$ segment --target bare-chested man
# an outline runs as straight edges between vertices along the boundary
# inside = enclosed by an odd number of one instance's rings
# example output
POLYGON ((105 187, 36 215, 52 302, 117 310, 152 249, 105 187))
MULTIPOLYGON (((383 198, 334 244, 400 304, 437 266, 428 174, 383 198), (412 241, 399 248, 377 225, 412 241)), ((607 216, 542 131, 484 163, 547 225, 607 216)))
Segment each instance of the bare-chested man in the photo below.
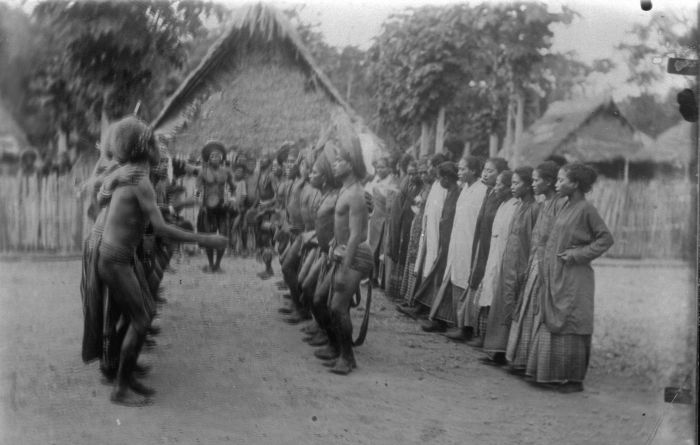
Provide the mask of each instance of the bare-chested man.
POLYGON ((309 179, 313 164, 312 154, 310 150, 305 150, 300 153, 298 162, 299 174, 299 179, 292 188, 289 206, 295 212, 290 214, 290 223, 296 228, 298 223, 301 222, 301 233, 295 237, 294 241, 287 253, 283 265, 283 273, 289 287, 294 307, 291 316, 284 320, 290 324, 294 324, 311 319, 310 309, 311 299, 302 300, 300 273, 303 280, 303 262, 307 259, 311 261, 313 256, 312 252, 308 249, 304 249, 304 243, 314 229, 316 212, 320 203, 320 192, 310 184, 309 179))
POLYGON ((284 281, 289 291, 291 306, 279 308, 280 313, 291 314, 284 320, 294 324, 310 318, 309 314, 304 312, 301 306, 299 285, 297 277, 301 258, 301 234, 304 230, 304 219, 302 215, 302 204, 303 190, 307 182, 307 177, 301 175, 300 168, 302 159, 300 150, 294 145, 289 150, 285 167, 286 178, 291 181, 286 196, 285 204, 286 216, 285 230, 289 239, 288 245, 280 257, 281 267, 284 281))
POLYGON ((268 153, 264 153, 260 159, 260 171, 257 181, 257 199, 253 206, 254 212, 254 228, 256 243, 258 254, 265 266, 265 270, 258 274, 261 278, 267 278, 275 274, 272 268, 272 258, 273 250, 271 225, 273 219, 274 207, 276 200, 276 184, 277 180, 273 166, 273 157, 268 153))
POLYGON ((335 208, 334 227, 334 247, 331 258, 334 263, 332 279, 332 292, 330 303, 331 320, 335 338, 326 348, 316 351, 315 355, 322 359, 337 359, 330 370, 336 374, 347 375, 356 365, 352 345, 352 325, 350 315, 350 305, 362 279, 370 276, 374 267, 372 252, 367 242, 368 220, 368 212, 361 180, 367 175, 359 140, 348 123, 338 122, 336 136, 329 143, 335 146, 336 155, 333 165, 334 177, 342 183, 335 208))
MULTIPOLYGON (((223 160, 226 155, 225 147, 220 142, 212 141, 204 145, 201 153, 203 166, 197 179, 196 192, 202 199, 200 210, 197 220, 197 231, 201 233, 211 233, 228 234, 228 207, 225 201, 225 189, 227 185, 232 196, 235 189, 233 175, 230 169, 223 165, 223 160)), ((202 269, 206 272, 221 272, 220 264, 225 248, 217 249, 214 260, 214 249, 206 248, 208 264, 202 269)))
POLYGON ((140 178, 146 174, 138 166, 127 164, 121 166, 113 157, 107 143, 100 146, 100 157, 92 176, 87 182, 87 190, 90 195, 91 208, 89 212, 95 220, 90 232, 84 243, 81 280, 80 287, 84 316, 84 327, 82 349, 82 358, 85 363, 100 359, 100 370, 107 379, 114 378, 117 366, 113 366, 111 358, 119 355, 108 350, 110 341, 106 342, 103 338, 105 327, 105 304, 106 296, 97 275, 97 254, 103 232, 107 214, 107 206, 113 190, 121 184, 137 183, 140 178))
MULTIPOLYGON (((144 304, 143 290, 135 271, 134 264, 135 251, 143 236, 146 225, 150 221, 156 235, 183 242, 197 242, 210 248, 224 248, 228 239, 218 235, 203 235, 184 231, 165 223, 156 203, 155 191, 148 177, 144 175, 136 184, 119 187, 113 192, 99 249, 98 270, 100 278, 107 286, 128 326, 121 347, 117 377, 111 399, 114 403, 132 406, 144 404, 148 401, 142 397, 152 394, 153 390, 138 382, 132 372, 144 340, 149 320, 149 315, 144 304)), ((150 165, 158 162, 159 155, 147 126, 135 117, 126 117, 113 125, 111 147, 118 162, 138 165, 147 173, 150 165)))
POLYGON ((312 296, 312 302, 311 311, 319 328, 303 340, 314 346, 322 346, 329 343, 329 338, 333 338, 333 342, 337 345, 331 325, 331 318, 328 305, 331 276, 328 266, 328 252, 330 244, 334 236, 334 225, 335 207, 340 186, 333 173, 332 164, 335 158, 335 153, 328 145, 318 154, 310 176, 310 184, 322 193, 315 217, 314 228, 317 254, 312 265, 301 281, 302 294, 312 296))

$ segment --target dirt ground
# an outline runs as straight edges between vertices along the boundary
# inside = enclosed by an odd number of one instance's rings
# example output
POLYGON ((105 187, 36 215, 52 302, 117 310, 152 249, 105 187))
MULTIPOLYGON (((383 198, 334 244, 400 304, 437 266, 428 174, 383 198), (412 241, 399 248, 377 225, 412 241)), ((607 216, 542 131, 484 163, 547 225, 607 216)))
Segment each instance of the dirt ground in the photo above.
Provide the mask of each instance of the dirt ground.
POLYGON ((621 266, 609 261, 597 266, 596 325, 592 363, 583 393, 567 395, 542 391, 507 373, 479 364, 480 352, 421 330, 417 323, 397 314, 384 296, 376 292, 367 342, 356 351, 359 368, 347 377, 333 375, 314 358, 298 327, 282 323, 276 311, 283 301, 272 280, 261 282, 254 274, 261 267, 252 260, 225 258, 223 275, 208 275, 198 270, 205 259, 200 255, 175 266, 178 272, 165 275, 167 304, 162 307, 159 323, 163 329, 155 348, 140 359, 154 368, 144 381, 158 390, 152 405, 140 408, 119 407, 109 403, 110 388, 101 384, 96 364, 84 365, 80 358, 82 312, 78 287, 81 264, 77 261, 0 261, 0 408, 0 444, 420 444, 428 442, 442 444, 693 444, 694 406, 663 403, 663 386, 678 385, 687 372, 692 325, 692 277, 687 267, 621 266))

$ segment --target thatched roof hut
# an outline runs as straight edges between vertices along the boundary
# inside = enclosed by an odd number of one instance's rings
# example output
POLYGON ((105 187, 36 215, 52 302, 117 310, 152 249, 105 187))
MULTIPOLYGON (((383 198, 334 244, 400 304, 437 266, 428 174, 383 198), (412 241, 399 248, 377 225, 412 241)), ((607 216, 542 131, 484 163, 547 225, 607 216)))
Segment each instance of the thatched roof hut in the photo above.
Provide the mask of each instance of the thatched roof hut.
POLYGON ((551 155, 562 155, 569 161, 577 161, 601 164, 630 158, 642 148, 642 144, 635 136, 636 130, 622 115, 612 98, 608 97, 555 102, 550 105, 545 114, 530 127, 522 136, 518 151, 518 164, 536 165, 551 155))
POLYGON ((236 11, 231 28, 211 48, 198 67, 191 73, 168 101, 153 123, 156 132, 165 138, 171 151, 178 155, 190 155, 197 152, 208 139, 216 138, 243 151, 254 152, 278 148, 284 141, 303 140, 310 144, 317 140, 322 129, 330 123, 334 115, 350 119, 362 143, 366 162, 369 169, 373 157, 383 144, 367 127, 320 69, 285 16, 272 6, 259 3, 236 11))
POLYGON ((13 175, 18 171, 20 158, 30 153, 37 153, 31 147, 24 132, 15 120, 1 98, 0 99, 0 175, 13 175))
POLYGON ((635 162, 648 162, 660 165, 667 165, 675 169, 685 170, 691 161, 692 151, 697 149, 697 123, 692 123, 685 121, 684 120, 660 134, 655 141, 645 146, 631 159, 635 162))
POLYGON ((15 157, 19 157, 20 152, 30 147, 26 136, 5 105, 1 97, 0 99, 0 157, 10 156, 15 157))

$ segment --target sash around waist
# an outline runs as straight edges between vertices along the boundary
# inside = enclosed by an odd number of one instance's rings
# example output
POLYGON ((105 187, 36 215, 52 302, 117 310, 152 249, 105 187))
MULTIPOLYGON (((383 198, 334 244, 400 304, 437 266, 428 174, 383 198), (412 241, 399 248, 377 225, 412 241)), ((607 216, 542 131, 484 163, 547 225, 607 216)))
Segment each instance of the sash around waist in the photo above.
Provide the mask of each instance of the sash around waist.
MULTIPOLYGON (((350 263, 350 268, 362 272, 364 276, 370 276, 374 267, 374 257, 371 248, 367 242, 362 242, 357 248, 355 254, 350 263)), ((346 245, 337 245, 332 250, 332 260, 336 262, 342 262, 345 256, 347 247, 346 245)))
POLYGON ((100 258, 111 262, 125 264, 133 264, 135 252, 133 248, 129 248, 121 246, 116 246, 107 242, 103 239, 100 244, 99 249, 100 258))

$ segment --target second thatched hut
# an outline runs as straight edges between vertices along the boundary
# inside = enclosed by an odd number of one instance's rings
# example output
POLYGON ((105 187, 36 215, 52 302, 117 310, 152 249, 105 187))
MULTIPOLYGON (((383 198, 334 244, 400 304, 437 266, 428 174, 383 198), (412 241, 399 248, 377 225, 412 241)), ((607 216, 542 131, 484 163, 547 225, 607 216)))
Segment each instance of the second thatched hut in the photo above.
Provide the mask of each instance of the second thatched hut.
POLYGON ((362 144, 365 161, 371 172, 371 162, 383 149, 383 145, 339 93, 320 69, 285 16, 271 5, 255 4, 236 11, 231 28, 214 44, 198 67, 191 73, 168 101, 153 123, 156 133, 166 140, 172 153, 177 156, 196 157, 206 141, 213 138, 242 151, 255 153, 278 148, 284 141, 305 141, 309 144, 314 143, 323 129, 334 119, 341 118, 350 120, 362 144))

